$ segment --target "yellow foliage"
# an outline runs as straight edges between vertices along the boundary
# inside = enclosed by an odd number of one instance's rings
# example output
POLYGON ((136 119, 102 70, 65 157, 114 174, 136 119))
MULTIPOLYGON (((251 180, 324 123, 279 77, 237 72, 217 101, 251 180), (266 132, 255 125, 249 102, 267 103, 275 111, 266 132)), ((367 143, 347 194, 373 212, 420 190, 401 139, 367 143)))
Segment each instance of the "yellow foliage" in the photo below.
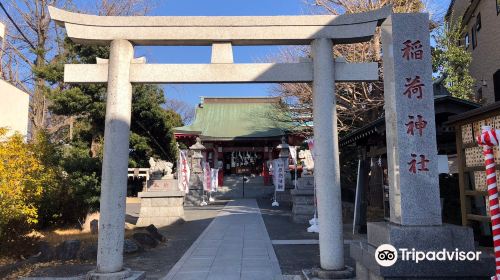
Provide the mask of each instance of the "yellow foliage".
POLYGON ((53 178, 53 171, 46 170, 40 159, 34 151, 34 147, 25 142, 22 135, 16 134, 7 137, 7 130, 0 127, 0 236, 4 233, 2 232, 9 223, 15 222, 26 223, 30 225, 38 223, 37 202, 41 197, 44 185, 50 178, 53 178))

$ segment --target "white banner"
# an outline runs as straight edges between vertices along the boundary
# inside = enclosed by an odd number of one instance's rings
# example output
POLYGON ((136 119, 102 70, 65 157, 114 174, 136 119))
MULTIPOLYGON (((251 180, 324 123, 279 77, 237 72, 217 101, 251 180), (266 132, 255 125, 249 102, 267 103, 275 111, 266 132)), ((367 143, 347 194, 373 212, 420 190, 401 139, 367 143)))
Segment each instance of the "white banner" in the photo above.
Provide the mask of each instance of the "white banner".
POLYGON ((284 191, 285 189, 285 168, 284 163, 282 159, 276 159, 274 160, 273 161, 273 181, 275 186, 275 190, 278 191, 284 191))
POLYGON ((308 145, 308 149, 310 150, 313 160, 314 160, 314 139, 310 139, 306 140, 306 141, 308 145))
POLYGON ((206 191, 210 191, 211 189, 212 178, 211 180, 212 172, 210 167, 210 163, 206 162, 203 164, 203 175, 204 173, 203 180, 203 189, 206 191))
POLYGON ((291 157, 295 166, 297 166, 297 153, 296 146, 289 146, 289 149, 291 157))
POLYGON ((184 193, 189 193, 190 168, 189 167, 187 155, 187 151, 185 150, 180 150, 179 157, 179 173, 178 182, 179 188, 180 190, 186 192, 184 193))
POLYGON ((271 167, 270 169, 272 177, 272 183, 275 187, 277 184, 277 170, 276 172, 277 166, 277 162, 276 164, 277 159, 275 159, 271 161, 271 167))
POLYGON ((290 155, 291 155, 294 164, 294 168, 295 174, 293 182, 294 182, 294 187, 297 188, 297 165, 298 161, 297 156, 297 146, 289 146, 290 155))
POLYGON ((213 192, 217 192, 218 188, 218 173, 219 169, 217 168, 212 168, 211 171, 211 191, 213 192))

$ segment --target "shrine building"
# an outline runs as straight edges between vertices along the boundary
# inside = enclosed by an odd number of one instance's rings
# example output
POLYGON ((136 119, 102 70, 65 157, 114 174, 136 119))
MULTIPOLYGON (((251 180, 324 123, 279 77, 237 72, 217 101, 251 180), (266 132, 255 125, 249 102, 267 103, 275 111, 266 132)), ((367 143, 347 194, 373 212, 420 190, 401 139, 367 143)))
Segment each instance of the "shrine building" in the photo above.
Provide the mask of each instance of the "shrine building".
POLYGON ((264 175, 265 166, 267 161, 277 157, 279 152, 276 148, 281 142, 283 137, 291 144, 301 141, 289 133, 290 124, 277 116, 278 112, 277 107, 280 102, 280 98, 270 97, 202 97, 197 109, 194 121, 189 125, 175 128, 174 133, 177 141, 188 147, 195 143, 198 136, 205 147, 204 157, 212 167, 223 168, 224 176, 240 174, 264 175))

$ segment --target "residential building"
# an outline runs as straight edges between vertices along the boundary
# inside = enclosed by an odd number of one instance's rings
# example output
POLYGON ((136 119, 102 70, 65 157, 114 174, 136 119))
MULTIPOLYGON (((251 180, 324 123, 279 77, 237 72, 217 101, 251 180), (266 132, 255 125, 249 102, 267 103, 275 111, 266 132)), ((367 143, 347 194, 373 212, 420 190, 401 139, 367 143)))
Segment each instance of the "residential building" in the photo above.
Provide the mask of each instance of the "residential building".
POLYGON ((465 45, 472 55, 472 62, 469 70, 472 76, 475 80, 475 85, 474 89, 477 98, 483 100, 485 104, 490 104, 500 100, 500 0, 452 0, 448 9, 446 16, 446 20, 451 24, 456 23, 458 19, 462 18, 463 30, 463 38, 460 43, 465 45))

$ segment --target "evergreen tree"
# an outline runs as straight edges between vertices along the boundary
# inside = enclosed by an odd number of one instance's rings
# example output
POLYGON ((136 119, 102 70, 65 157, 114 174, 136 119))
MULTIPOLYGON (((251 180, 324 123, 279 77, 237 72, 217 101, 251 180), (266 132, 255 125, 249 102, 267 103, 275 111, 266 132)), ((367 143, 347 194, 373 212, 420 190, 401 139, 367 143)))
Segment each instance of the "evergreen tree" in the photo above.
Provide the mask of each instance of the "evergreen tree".
MULTIPOLYGON (((63 64, 67 63, 90 64, 96 63, 96 57, 109 58, 109 47, 86 46, 78 45, 66 40, 66 52, 64 57, 58 57, 47 67, 37 73, 51 81, 53 85, 62 85, 51 89, 50 98, 52 102, 50 108, 52 113, 73 118, 74 123, 66 128, 72 127, 72 131, 67 131, 67 137, 63 141, 80 141, 88 144, 91 157, 98 157, 102 149, 104 129, 106 85, 100 84, 63 86, 62 81, 63 75, 63 64)), ((131 135, 131 163, 146 166, 150 156, 174 161, 176 157, 174 141, 171 128, 182 125, 181 117, 177 113, 161 108, 165 101, 163 89, 155 85, 134 85, 133 90, 131 135)))
POLYGON ((470 74, 469 69, 472 59, 471 53, 467 51, 465 45, 460 43, 462 38, 462 33, 463 27, 461 19, 457 19, 456 22, 450 23, 444 23, 442 27, 437 31, 435 37, 436 45, 433 49, 433 65, 434 71, 442 75, 445 75, 445 87, 454 97, 471 100, 473 99, 473 93, 474 79, 470 74))

